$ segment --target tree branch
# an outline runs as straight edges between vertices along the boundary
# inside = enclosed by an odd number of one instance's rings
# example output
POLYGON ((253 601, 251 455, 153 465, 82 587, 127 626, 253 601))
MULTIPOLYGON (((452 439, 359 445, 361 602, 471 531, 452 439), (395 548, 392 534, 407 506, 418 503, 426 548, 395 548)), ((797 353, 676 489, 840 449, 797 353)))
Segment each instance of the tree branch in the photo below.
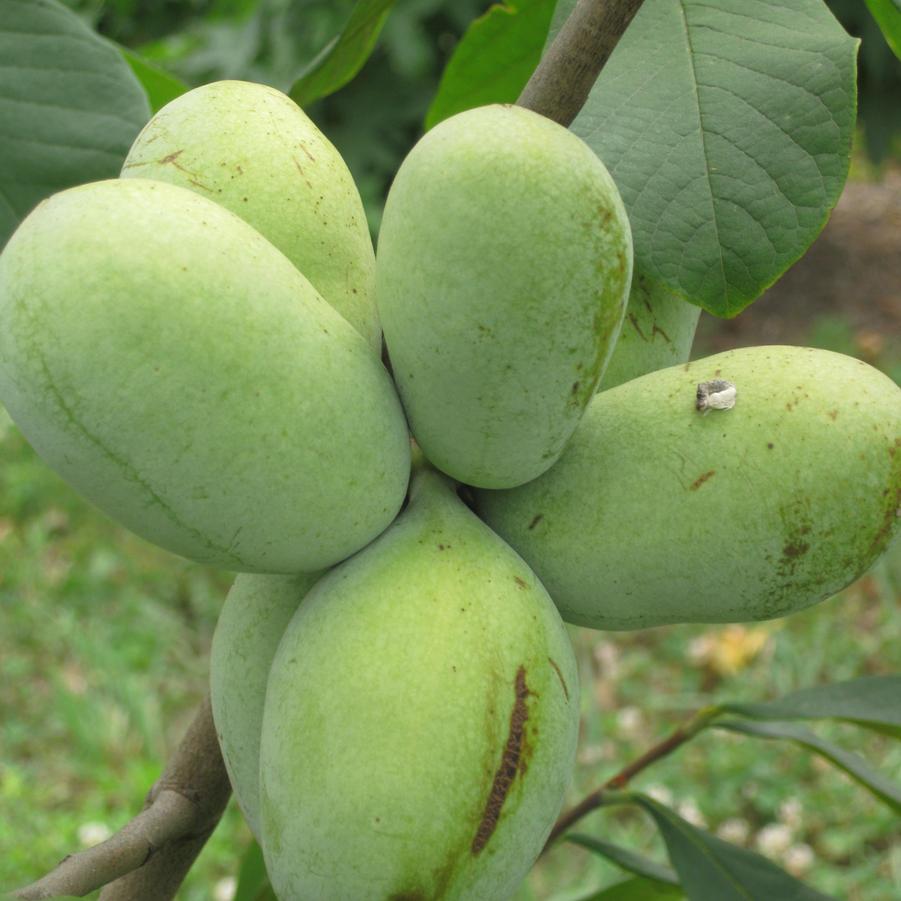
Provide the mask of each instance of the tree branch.
POLYGON ((619 791, 626 787, 631 779, 655 762, 667 756, 691 739, 706 727, 721 711, 716 707, 710 707, 702 710, 684 725, 678 728, 667 738, 655 745, 600 786, 572 808, 561 815, 555 824, 541 853, 548 851, 551 845, 576 822, 605 803, 608 792, 619 791))
POLYGON ((566 20, 517 100, 517 104, 552 119, 565 127, 569 126, 583 106, 600 72, 612 53, 616 45, 642 4, 643 0, 578 0, 576 7, 566 20))
POLYGON ((231 791, 213 723, 210 702, 208 695, 198 709, 193 720, 162 775, 148 794, 143 810, 110 839, 85 851, 67 857, 51 872, 36 882, 13 893, 12 897, 24 901, 37 901, 64 895, 81 897, 103 886, 102 901, 169 901, 222 815, 231 791))

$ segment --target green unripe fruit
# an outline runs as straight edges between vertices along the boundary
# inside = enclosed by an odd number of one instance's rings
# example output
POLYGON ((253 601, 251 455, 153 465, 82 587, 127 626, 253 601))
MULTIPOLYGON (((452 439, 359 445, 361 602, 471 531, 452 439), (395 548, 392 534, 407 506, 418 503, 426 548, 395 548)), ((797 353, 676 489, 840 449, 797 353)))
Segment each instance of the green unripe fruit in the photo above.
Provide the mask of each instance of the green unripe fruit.
POLYGON ((901 391, 889 378, 858 360, 822 350, 773 346, 736 350, 653 373, 597 395, 563 456, 552 470, 531 484, 505 492, 478 492, 476 505, 486 521, 528 561, 547 587, 566 621, 601 629, 633 629, 669 623, 751 621, 787 615, 831 596, 861 575, 883 551, 897 528, 901 489, 901 391), (732 381, 737 393, 733 409, 696 410, 696 386, 709 380, 732 381))
POLYGON ((46 461, 95 504, 140 535, 168 549, 201 562, 239 571, 310 572, 346 558, 378 535, 395 516, 403 500, 409 473, 409 444, 404 418, 389 376, 359 334, 321 298, 293 265, 254 229, 218 205, 184 189, 151 180, 111 180, 68 190, 44 202, 23 222, 0 257, 0 397, 27 438, 46 461))
POLYGON ((269 86, 239 81, 220 81, 196 88, 170 102, 153 116, 134 142, 123 167, 122 176, 160 180, 191 189, 243 218, 289 258, 328 303, 341 313, 379 351, 381 335, 374 303, 374 252, 362 203, 354 181, 340 154, 291 98, 269 86))
POLYGON ((237 801, 254 836, 259 840, 261 835, 259 821, 259 752, 266 687, 270 667, 279 643, 287 625, 303 598, 321 574, 291 576, 243 574, 238 576, 229 592, 217 622, 210 654, 210 692, 213 716, 223 758, 237 801))
POLYGON ((595 390, 622 321, 632 270, 631 233, 618 190, 601 162, 583 141, 556 123, 520 107, 495 105, 471 110, 445 120, 419 141, 403 163, 389 192, 379 237, 377 260, 377 302, 396 381, 416 439, 431 463, 462 482, 487 487, 511 487, 536 477, 556 461, 595 390))
POLYGON ((662 286, 637 275, 633 279, 626 314, 621 331, 599 385, 599 390, 605 390, 652 372, 688 361, 701 309, 680 298, 662 286))
POLYGON ((269 675, 261 744, 261 807, 264 855, 272 883, 279 898, 332 901, 407 899, 507 899, 539 853, 557 814, 573 767, 579 716, 577 669, 566 631, 547 593, 524 562, 461 503, 443 477, 428 470, 414 478, 409 507, 377 541, 323 577, 304 600, 285 632, 269 675))

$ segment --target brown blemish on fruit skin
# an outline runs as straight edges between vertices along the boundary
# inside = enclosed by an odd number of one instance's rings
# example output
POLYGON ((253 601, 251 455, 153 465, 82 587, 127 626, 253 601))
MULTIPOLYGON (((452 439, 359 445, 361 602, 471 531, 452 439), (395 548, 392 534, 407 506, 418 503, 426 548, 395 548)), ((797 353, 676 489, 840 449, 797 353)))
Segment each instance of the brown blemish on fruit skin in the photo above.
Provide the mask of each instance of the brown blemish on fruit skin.
POLYGON ((548 657, 548 661, 558 676, 560 682, 567 701, 569 701, 569 691, 559 666, 552 658, 548 657))
POLYGON ((527 528, 530 530, 534 529, 537 525, 543 518, 543 514, 539 513, 534 516, 527 528))
POLYGON ((523 589, 528 589, 528 583, 518 576, 514 576, 514 580, 519 587, 523 589))
POLYGON ((694 491, 698 490, 705 482, 715 475, 715 470, 710 470, 700 475, 692 484, 688 490, 694 491))
POLYGON ((832 410, 828 411, 828 416, 834 421, 838 418, 838 412, 837 408, 832 410))
POLYGON ((471 845, 471 853, 476 856, 484 849, 496 828, 504 802, 519 772, 524 772, 527 764, 524 753, 525 749, 525 729, 528 718, 527 699, 532 693, 527 687, 525 666, 520 666, 517 671, 514 684, 515 694, 514 706, 511 712, 508 735, 500 763, 495 773, 484 811, 471 845))
POLYGON ((635 315, 629 312, 628 318, 633 327, 639 336, 641 340, 647 342, 648 339, 642 330, 635 315))
POLYGON ((668 344, 672 344, 671 340, 667 333, 654 321, 652 328, 652 337, 657 334, 661 335, 661 336, 668 344))
POLYGON ((898 518, 901 513, 901 459, 897 454, 897 450, 901 448, 901 438, 896 438, 893 444, 888 447, 888 454, 891 462, 889 474, 889 485, 883 492, 883 496, 887 499, 884 503, 882 520, 869 545, 868 554, 873 560, 883 551, 896 525, 898 518))
POLYGON ((797 558, 803 556, 809 549, 809 543, 798 540, 794 540, 785 544, 782 551, 783 557, 788 560, 797 558))

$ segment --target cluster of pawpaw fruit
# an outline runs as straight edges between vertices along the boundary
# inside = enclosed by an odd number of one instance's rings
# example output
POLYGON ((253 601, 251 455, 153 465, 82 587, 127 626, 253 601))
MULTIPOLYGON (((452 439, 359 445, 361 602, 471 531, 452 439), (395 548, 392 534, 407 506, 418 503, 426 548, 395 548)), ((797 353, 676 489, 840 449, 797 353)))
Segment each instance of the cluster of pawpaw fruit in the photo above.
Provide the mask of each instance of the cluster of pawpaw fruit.
POLYGON ((518 107, 490 106, 460 114, 435 127, 412 149, 389 192, 375 257, 359 194, 339 154, 288 97, 260 85, 224 81, 192 91, 163 108, 140 133, 118 179, 72 188, 45 201, 23 222, 0 258, 0 399, 43 458, 96 505, 144 537, 190 559, 239 572, 218 623, 210 664, 214 717, 236 797, 263 849, 273 886, 281 899, 504 899, 516 889, 546 840, 572 770, 579 722, 578 675, 563 621, 606 630, 679 622, 747 621, 785 615, 832 595, 871 565, 895 533, 901 493, 901 390, 872 367, 838 354, 795 347, 753 347, 686 364, 698 309, 633 275, 629 222, 613 181, 594 153, 566 129, 518 107), (729 402, 701 405, 697 385, 710 382, 729 402), (383 329, 394 378, 380 362, 383 329))

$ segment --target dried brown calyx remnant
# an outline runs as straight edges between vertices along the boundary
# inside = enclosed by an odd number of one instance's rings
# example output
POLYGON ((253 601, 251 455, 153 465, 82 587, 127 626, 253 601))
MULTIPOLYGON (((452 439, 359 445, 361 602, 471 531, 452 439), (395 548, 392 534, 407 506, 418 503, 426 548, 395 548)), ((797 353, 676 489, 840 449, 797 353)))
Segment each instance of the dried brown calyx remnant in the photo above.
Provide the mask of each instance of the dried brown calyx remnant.
POLYGON ((731 410, 735 405, 737 393, 734 383, 721 379, 714 379, 709 381, 702 382, 697 385, 696 396, 696 409, 702 413, 706 413, 711 410, 731 410))
POLYGON ((515 696, 514 705, 511 713, 509 730, 501 761, 495 773, 483 814, 471 846, 472 855, 477 855, 483 850, 496 828, 504 802, 516 777, 525 767, 523 756, 526 722, 528 718, 527 699, 531 693, 526 682, 526 672, 524 666, 519 666, 515 679, 515 696))

